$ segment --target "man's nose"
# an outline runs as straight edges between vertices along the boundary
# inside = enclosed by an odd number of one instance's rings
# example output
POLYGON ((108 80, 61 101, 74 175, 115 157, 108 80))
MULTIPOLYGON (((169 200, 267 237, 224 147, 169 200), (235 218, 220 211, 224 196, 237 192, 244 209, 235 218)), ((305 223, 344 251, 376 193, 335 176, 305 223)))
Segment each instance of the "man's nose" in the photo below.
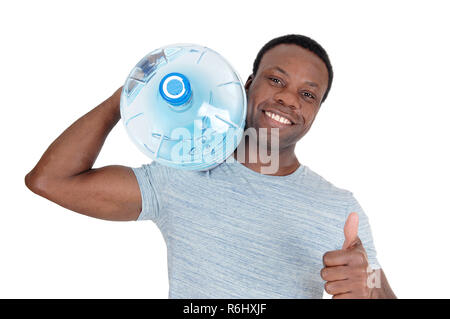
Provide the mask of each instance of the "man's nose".
POLYGON ((292 91, 288 89, 284 89, 276 93, 274 97, 277 102, 285 106, 289 107, 293 109, 299 109, 301 106, 299 102, 298 96, 297 93, 292 91))

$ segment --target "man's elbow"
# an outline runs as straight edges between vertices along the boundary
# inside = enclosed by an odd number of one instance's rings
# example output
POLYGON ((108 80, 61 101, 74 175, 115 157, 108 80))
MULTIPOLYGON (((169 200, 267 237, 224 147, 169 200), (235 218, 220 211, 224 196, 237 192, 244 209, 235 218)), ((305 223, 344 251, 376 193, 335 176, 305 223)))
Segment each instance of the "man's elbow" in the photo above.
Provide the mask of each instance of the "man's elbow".
POLYGON ((39 195, 43 194, 45 191, 46 185, 47 183, 46 178, 37 174, 32 170, 27 174, 25 175, 25 179, 24 179, 26 187, 29 189, 34 193, 38 194, 39 195))

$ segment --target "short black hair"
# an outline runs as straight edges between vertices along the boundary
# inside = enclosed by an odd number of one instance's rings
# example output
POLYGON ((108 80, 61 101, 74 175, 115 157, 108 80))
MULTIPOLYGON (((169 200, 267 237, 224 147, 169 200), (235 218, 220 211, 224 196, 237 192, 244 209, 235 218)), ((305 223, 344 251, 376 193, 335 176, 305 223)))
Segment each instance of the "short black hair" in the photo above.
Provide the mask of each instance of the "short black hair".
POLYGON ((325 92, 321 102, 322 104, 326 98, 331 87, 332 82, 333 78, 333 70, 327 53, 319 43, 312 39, 304 35, 292 34, 287 35, 281 36, 273 39, 268 42, 262 47, 258 53, 256 58, 253 64, 253 76, 255 76, 259 67, 262 58, 265 53, 272 48, 278 45, 283 44, 294 44, 302 47, 316 54, 325 64, 327 68, 328 72, 328 86, 325 92))

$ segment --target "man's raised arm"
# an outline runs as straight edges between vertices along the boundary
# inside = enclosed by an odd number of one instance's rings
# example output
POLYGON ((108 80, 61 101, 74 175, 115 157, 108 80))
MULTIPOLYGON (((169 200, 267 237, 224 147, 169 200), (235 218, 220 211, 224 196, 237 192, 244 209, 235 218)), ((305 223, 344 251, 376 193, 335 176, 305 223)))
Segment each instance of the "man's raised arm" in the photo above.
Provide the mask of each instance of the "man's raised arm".
POLYGON ((114 94, 92 110, 77 120, 69 127, 50 145, 36 165, 25 177, 25 185, 35 193, 48 199, 66 208, 85 215, 106 220, 136 220, 141 210, 141 199, 140 190, 135 176, 131 168, 118 165, 113 165, 95 169, 91 169, 108 134, 120 119, 120 103, 121 87, 114 94))

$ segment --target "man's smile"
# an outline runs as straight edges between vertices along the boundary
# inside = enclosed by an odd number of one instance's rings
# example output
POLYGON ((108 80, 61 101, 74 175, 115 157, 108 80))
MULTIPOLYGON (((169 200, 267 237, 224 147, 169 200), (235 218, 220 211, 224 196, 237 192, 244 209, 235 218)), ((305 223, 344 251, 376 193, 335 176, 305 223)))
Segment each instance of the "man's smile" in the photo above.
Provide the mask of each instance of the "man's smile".
POLYGON ((292 122, 286 118, 275 113, 267 111, 263 111, 264 117, 266 122, 270 123, 271 128, 272 127, 276 127, 281 128, 292 126, 292 122))
POLYGON ((295 121, 293 120, 293 116, 289 115, 275 109, 265 109, 261 111, 263 115, 262 118, 262 122, 268 125, 266 126, 269 127, 273 127, 282 129, 297 126, 297 123, 302 121, 295 121))

